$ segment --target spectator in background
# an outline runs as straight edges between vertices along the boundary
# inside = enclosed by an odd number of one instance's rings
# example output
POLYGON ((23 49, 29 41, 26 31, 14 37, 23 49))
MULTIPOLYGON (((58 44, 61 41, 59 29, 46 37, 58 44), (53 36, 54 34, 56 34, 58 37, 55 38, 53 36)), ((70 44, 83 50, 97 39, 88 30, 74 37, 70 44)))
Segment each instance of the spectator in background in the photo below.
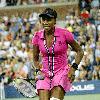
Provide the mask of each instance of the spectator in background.
POLYGON ((6 0, 0 0, 0 7, 4 7, 8 5, 7 4, 6 0))
POLYGON ((39 18, 38 17, 38 13, 34 12, 30 14, 29 19, 30 20, 28 20, 31 26, 29 27, 34 28, 35 25, 39 18))
POLYGON ((94 21, 92 22, 96 25, 99 25, 100 23, 100 11, 99 7, 92 7, 92 9, 90 11, 90 15, 91 21, 94 21))
POLYGON ((89 11, 85 8, 81 11, 81 14, 80 15, 82 19, 84 24, 87 25, 89 22, 90 15, 89 11))
POLYGON ((74 30, 71 24, 69 22, 66 26, 67 30, 73 33, 74 31, 74 30))
POLYGON ((96 62, 97 65, 100 65, 100 37, 99 35, 99 40, 96 44, 95 54, 96 62))
POLYGON ((96 65, 95 64, 92 76, 92 80, 99 80, 100 78, 100 66, 96 65))
POLYGON ((91 6, 92 8, 95 7, 99 7, 100 5, 100 0, 92 0, 91 2, 91 6))
POLYGON ((17 0, 6 0, 7 6, 15 6, 17 4, 17 0))
POLYGON ((87 76, 87 73, 86 66, 82 65, 81 66, 79 70, 80 71, 79 74, 79 80, 83 82, 83 81, 87 81, 86 74, 87 76))
MULTIPOLYGON (((29 0, 18 0, 17 3, 17 5, 28 5, 29 4, 29 0)), ((33 2, 32 1, 32 3, 33 3, 33 2)))
POLYGON ((85 0, 81 0, 80 5, 81 10, 82 10, 87 7, 87 2, 85 0))
POLYGON ((97 27, 98 36, 100 36, 100 23, 97 27))

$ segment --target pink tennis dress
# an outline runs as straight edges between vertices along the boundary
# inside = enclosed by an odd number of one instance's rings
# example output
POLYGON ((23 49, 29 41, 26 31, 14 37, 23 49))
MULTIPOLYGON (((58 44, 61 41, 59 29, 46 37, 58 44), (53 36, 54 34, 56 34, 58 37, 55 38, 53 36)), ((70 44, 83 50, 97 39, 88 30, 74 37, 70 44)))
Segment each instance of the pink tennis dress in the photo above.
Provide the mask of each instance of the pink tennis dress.
POLYGON ((73 37, 72 33, 65 29, 57 27, 55 27, 54 37, 53 44, 52 46, 48 48, 46 45, 46 44, 44 36, 44 30, 39 31, 35 33, 32 39, 32 44, 38 46, 39 46, 39 48, 42 58, 42 62, 43 66, 42 71, 45 75, 45 76, 44 80, 38 80, 36 84, 37 91, 38 89, 42 89, 51 90, 54 86, 58 86, 58 85, 62 86, 65 92, 69 91, 71 86, 71 84, 67 76, 68 73, 70 68, 69 68, 68 64, 68 60, 67 55, 68 44, 70 44, 74 41, 74 37, 73 37))

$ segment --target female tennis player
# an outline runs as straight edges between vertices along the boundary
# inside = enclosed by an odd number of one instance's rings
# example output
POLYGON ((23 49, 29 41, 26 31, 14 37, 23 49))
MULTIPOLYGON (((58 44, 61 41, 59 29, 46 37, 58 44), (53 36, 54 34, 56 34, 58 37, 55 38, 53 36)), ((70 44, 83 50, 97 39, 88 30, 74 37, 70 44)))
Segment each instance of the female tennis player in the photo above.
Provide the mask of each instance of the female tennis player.
POLYGON ((74 40, 73 34, 66 29, 58 27, 56 25, 57 12, 51 8, 47 8, 38 16, 40 17, 40 21, 43 27, 43 29, 35 33, 32 39, 33 49, 33 59, 36 70, 42 76, 42 80, 37 80, 36 85, 39 97, 39 100, 63 100, 64 98, 65 92, 69 91, 71 87, 71 81, 72 80, 69 78, 73 76, 75 71, 78 67, 78 65, 80 62, 83 56, 83 52, 81 48, 78 43, 74 40), (67 52, 68 46, 69 44, 76 53, 75 61, 70 68, 70 66, 68 66, 68 61, 67 52), (39 55, 41 55, 42 59, 42 68, 41 68, 39 59, 39 55), (44 80, 43 78, 44 76, 44 80))

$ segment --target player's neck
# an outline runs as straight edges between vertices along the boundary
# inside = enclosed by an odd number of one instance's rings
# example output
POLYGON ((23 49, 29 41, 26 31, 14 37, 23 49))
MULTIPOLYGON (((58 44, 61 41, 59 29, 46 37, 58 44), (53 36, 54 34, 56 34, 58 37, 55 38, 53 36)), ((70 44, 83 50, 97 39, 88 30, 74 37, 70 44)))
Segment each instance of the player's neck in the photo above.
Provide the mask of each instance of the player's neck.
POLYGON ((53 28, 48 31, 44 31, 45 36, 48 36, 53 35, 54 37, 54 34, 55 28, 53 28))

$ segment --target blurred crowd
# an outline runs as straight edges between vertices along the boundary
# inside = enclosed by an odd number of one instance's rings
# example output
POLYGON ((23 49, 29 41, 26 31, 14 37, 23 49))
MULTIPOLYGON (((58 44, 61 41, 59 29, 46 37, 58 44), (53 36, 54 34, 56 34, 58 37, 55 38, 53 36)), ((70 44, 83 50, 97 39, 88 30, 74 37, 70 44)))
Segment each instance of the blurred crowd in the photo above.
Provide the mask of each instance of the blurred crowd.
MULTIPOLYGON (((42 28, 40 23, 39 22, 38 14, 37 12, 27 13, 26 11, 26 15, 24 12, 20 17, 18 13, 15 14, 17 15, 12 15, 11 17, 5 16, 0 17, 0 74, 2 74, 2 72, 5 72, 5 80, 6 84, 8 82, 10 78, 22 77, 27 78, 27 77, 31 78, 35 78, 34 77, 33 71, 34 72, 33 58, 32 45, 31 40, 34 33, 35 32, 42 28)), ((67 13, 64 20, 65 26, 63 26, 69 30, 69 31, 73 33, 74 37, 78 42, 84 51, 84 56, 79 66, 78 65, 78 70, 75 71, 75 80, 73 81, 81 81, 96 80, 100 79, 100 6, 94 6, 96 7, 91 7, 90 11, 85 7, 81 10, 81 14, 78 16, 77 17, 74 13, 74 11, 70 13, 67 13)), ((69 47, 68 52, 68 59, 70 64, 73 63, 74 59, 75 52, 73 51, 71 47, 69 47)))
POLYGON ((25 5, 30 5, 39 4, 52 3, 56 3, 54 2, 59 3, 66 2, 64 3, 73 2, 71 3, 76 2, 78 3, 79 1, 79 6, 80 4, 81 8, 86 7, 88 7, 89 10, 92 4, 92 6, 97 5, 98 5, 100 1, 98 0, 0 0, 0 7, 10 6, 14 6, 25 5))
MULTIPOLYGON (((75 80, 73 81, 83 81, 92 80, 96 80, 100 79, 100 1, 98 0, 81 0, 80 7, 80 16, 76 17, 77 16, 71 16, 71 14, 67 15, 69 16, 66 16, 66 25, 67 29, 73 33, 75 38, 79 43, 84 51, 84 56, 79 66, 78 65, 78 69, 75 73, 75 80)), ((69 55, 70 63, 72 63, 74 58, 75 52, 71 50, 69 50, 69 55)), ((73 15, 74 15, 74 11, 72 14, 73 15)))
POLYGON ((51 3, 58 2, 56 3, 61 2, 67 2, 72 1, 72 2, 76 0, 0 0, 1 2, 0 3, 0 7, 10 6, 14 6, 25 5, 31 5, 36 4, 47 3, 51 3))
POLYGON ((29 14, 27 12, 25 16, 25 13, 21 16, 18 15, 18 13, 15 15, 10 16, 12 17, 4 16, 0 17, 0 73, 5 72, 6 72, 6 78, 9 78, 13 73, 13 77, 19 77, 21 76, 25 78, 26 76, 27 78, 27 74, 32 77, 33 73, 30 75, 32 70, 33 58, 32 58, 33 56, 31 40, 35 30, 36 30, 35 27, 37 27, 36 25, 37 25, 38 25, 38 28, 39 28, 38 22, 37 22, 38 18, 38 13, 34 12, 29 14), (35 25, 35 23, 37 23, 37 24, 35 25))

